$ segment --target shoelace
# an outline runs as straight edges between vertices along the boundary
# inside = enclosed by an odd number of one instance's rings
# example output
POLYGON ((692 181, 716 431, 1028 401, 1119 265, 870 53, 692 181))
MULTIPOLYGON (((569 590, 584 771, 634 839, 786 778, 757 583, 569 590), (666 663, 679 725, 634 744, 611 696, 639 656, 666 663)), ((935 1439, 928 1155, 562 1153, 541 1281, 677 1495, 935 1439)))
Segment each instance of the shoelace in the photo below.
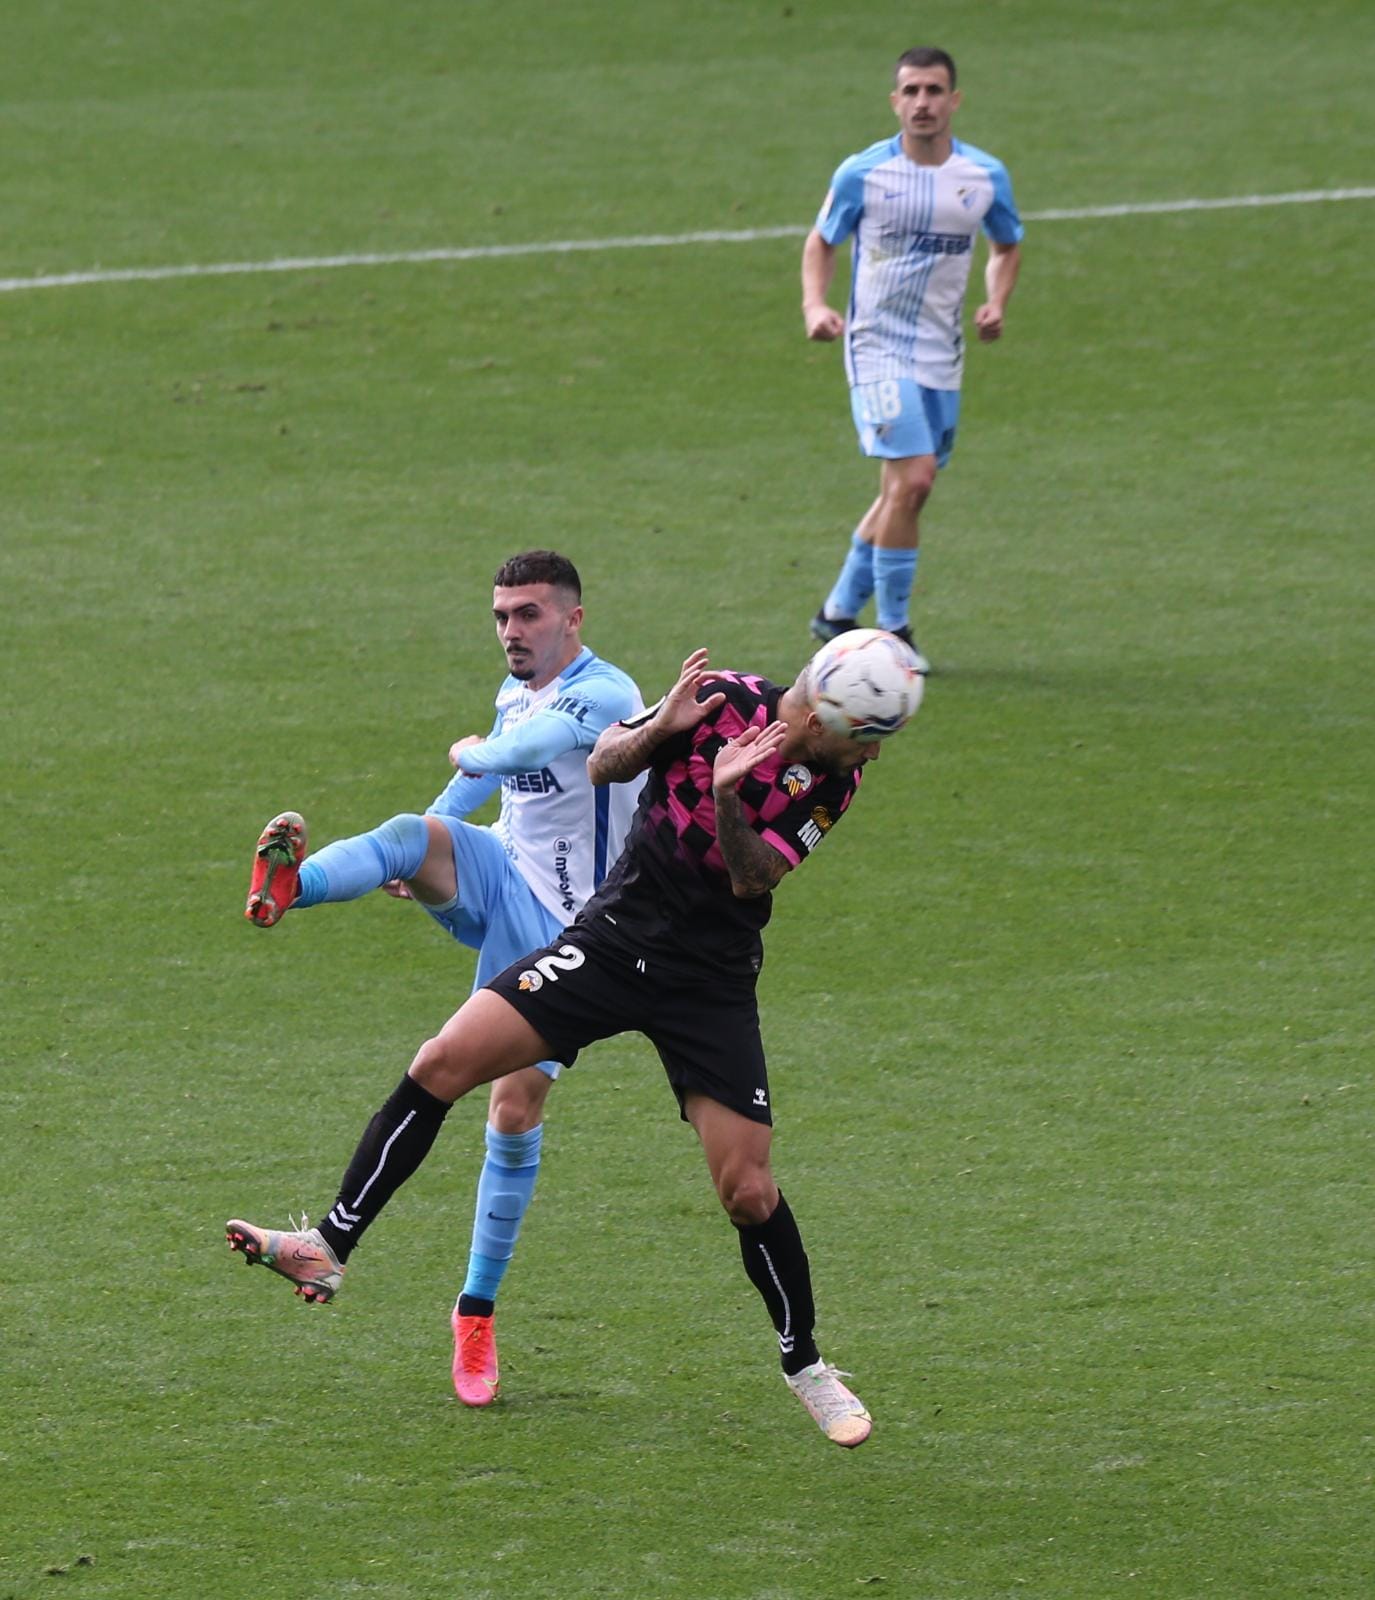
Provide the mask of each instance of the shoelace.
POLYGON ((464 1369, 483 1377, 483 1368, 490 1359, 493 1341, 493 1331, 490 1319, 475 1320, 474 1324, 462 1337, 460 1345, 460 1355, 464 1369))
POLYGON ((837 1416, 854 1414, 856 1407, 861 1405, 857 1398, 849 1393, 842 1394, 824 1381, 829 1379, 838 1384, 841 1379, 852 1377, 851 1373, 825 1363, 820 1373, 809 1376, 802 1391, 828 1421, 837 1416))
MULTIPOLYGON (((306 1244, 321 1262, 327 1272, 342 1271, 341 1267, 327 1246, 320 1248, 324 1241, 307 1240, 306 1244)), ((288 1220, 293 1231, 302 1236, 310 1232, 310 1221, 307 1213, 303 1210, 298 1221, 289 1211, 288 1220)))

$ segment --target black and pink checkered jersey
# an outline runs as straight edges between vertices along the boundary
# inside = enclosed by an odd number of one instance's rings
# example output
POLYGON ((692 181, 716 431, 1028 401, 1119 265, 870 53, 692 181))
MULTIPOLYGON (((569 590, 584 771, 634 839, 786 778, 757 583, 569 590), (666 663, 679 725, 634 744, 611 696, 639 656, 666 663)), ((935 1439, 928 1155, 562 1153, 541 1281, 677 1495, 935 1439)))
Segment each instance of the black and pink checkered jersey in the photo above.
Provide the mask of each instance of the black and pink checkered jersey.
MULTIPOLYGON (((703 683, 699 701, 723 691, 726 701, 694 728, 668 739, 656 751, 623 854, 576 921, 596 929, 596 937, 644 959, 693 968, 756 974, 763 959, 760 932, 771 915, 772 895, 737 899, 720 852, 712 787, 713 761, 725 742, 752 725, 762 727, 777 720, 777 707, 786 689, 756 675, 719 671, 703 683)), ((794 867, 819 846, 848 807, 862 776, 859 768, 842 774, 774 755, 741 781, 738 792, 745 818, 754 830, 794 867)))

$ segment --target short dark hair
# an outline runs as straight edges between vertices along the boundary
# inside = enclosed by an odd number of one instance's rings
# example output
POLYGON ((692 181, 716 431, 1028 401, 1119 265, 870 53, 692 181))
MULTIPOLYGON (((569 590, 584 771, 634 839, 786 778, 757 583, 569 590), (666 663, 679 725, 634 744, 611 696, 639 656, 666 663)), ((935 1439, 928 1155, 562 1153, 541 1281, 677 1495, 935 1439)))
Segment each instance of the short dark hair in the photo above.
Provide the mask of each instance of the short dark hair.
POLYGON ((915 47, 906 51, 899 57, 894 70, 895 81, 903 67, 919 68, 944 67, 948 73, 951 90, 956 87, 957 77, 954 59, 945 51, 936 47, 915 47))
POLYGON ((510 557, 498 568, 493 580, 494 587, 517 587, 532 584, 543 583, 572 592, 577 601, 581 601, 581 583, 577 570, 571 561, 556 552, 548 550, 531 550, 510 557))

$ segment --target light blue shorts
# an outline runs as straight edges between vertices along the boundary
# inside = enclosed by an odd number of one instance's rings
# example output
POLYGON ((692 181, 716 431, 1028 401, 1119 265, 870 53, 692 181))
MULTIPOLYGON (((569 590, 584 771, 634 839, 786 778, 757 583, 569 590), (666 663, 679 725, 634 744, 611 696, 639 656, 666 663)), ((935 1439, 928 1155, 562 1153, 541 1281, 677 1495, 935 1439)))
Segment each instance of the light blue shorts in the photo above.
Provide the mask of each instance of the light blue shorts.
MULTIPOLYGON (((440 817, 452 837, 459 894, 457 902, 445 908, 423 908, 457 940, 478 952, 473 991, 484 986, 490 979, 532 951, 553 942, 565 924, 548 911, 525 882, 492 829, 447 817, 440 817)), ((550 1078, 557 1077, 561 1069, 556 1061, 537 1064, 550 1078)))
POLYGON ((850 392, 852 415, 863 454, 873 458, 898 459, 934 454, 939 467, 944 467, 953 451, 960 406, 960 390, 929 389, 909 379, 891 379, 852 387, 850 392))

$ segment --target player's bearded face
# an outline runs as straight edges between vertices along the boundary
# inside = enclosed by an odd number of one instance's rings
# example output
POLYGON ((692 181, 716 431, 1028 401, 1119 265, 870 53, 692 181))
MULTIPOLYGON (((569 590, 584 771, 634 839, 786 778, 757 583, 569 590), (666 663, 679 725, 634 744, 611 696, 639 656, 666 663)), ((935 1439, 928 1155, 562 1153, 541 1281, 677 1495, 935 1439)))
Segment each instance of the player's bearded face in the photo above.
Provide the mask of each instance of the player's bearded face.
POLYGON ((830 733, 822 735, 821 743, 814 758, 834 774, 845 775, 879 756, 882 741, 874 740, 863 741, 839 737, 830 733))
POLYGON ((581 618, 581 607, 568 605, 568 596, 547 583, 494 589, 493 610, 499 640, 506 655, 509 673, 519 680, 542 686, 562 668, 576 651, 577 626, 581 618))

